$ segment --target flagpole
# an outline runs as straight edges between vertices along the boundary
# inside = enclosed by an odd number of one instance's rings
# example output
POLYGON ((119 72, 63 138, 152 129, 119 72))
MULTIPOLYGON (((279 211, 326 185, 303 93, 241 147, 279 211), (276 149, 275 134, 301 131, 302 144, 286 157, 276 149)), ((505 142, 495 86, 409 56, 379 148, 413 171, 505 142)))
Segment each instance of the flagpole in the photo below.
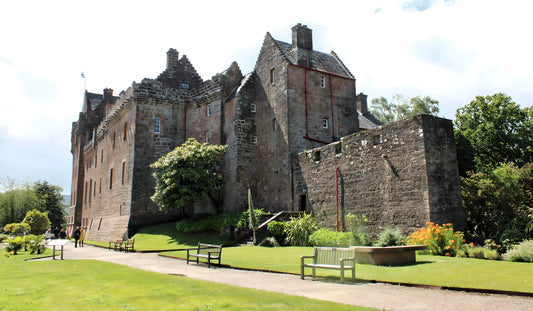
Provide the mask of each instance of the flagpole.
POLYGON ((84 83, 84 91, 86 91, 86 77, 84 72, 82 72, 81 75, 82 79, 83 77, 84 83))

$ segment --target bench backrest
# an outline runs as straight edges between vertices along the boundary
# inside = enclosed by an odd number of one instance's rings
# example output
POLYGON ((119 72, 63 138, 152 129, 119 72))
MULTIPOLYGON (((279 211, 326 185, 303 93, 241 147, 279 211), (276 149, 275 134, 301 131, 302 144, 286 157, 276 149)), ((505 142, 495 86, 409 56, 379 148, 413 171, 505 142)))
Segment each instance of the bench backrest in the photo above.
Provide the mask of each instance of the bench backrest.
POLYGON ((314 253, 313 264, 317 264, 338 265, 340 259, 345 258, 351 258, 355 257, 355 248, 344 248, 322 247, 314 247, 314 253))
POLYGON ((221 251, 222 246, 221 245, 203 244, 199 243, 198 245, 197 254, 208 254, 208 252, 212 252, 210 253, 216 252, 220 253, 221 251))

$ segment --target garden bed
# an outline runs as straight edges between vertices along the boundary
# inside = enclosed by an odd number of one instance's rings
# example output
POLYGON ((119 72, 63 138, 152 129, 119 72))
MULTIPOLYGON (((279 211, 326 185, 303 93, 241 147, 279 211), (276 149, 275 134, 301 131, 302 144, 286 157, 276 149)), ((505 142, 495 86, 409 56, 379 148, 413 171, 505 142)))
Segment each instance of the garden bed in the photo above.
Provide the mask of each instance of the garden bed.
POLYGON ((416 263, 416 250, 423 250, 428 247, 424 245, 408 245, 404 246, 379 247, 365 246, 355 246, 356 254, 356 259, 357 263, 366 264, 380 265, 395 266, 412 264, 416 263))

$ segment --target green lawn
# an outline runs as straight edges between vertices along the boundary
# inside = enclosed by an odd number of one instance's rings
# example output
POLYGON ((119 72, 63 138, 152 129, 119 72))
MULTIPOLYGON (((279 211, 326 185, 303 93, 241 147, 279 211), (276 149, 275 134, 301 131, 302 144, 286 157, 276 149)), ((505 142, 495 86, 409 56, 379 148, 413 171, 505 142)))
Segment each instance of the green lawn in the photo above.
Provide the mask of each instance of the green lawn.
MULTIPOLYGON (((156 273, 105 262, 85 260, 27 261, 23 260, 33 257, 25 252, 7 258, 1 249, 0 264, 0 310, 55 310, 59 309, 72 310, 372 310, 363 308, 292 296, 226 285, 169 275, 156 273)), ((48 255, 52 252, 48 250, 48 255)))
MULTIPOLYGON (((357 264, 356 278, 360 281, 376 281, 417 284, 448 287, 473 288, 533 293, 533 264, 465 258, 453 258, 438 256, 417 255, 418 264, 409 266, 389 267, 357 264)), ((312 247, 287 247, 271 248, 246 246, 244 247, 224 247, 222 254, 222 263, 234 267, 293 273, 298 274, 300 267, 300 255, 312 255, 312 247)), ((228 243, 216 233, 209 233, 201 235, 193 234, 184 235, 176 232, 174 228, 174 222, 145 228, 134 236, 136 249, 140 250, 157 249, 161 250, 180 249, 194 247, 199 241, 207 243, 228 243)), ((316 275, 326 277, 339 277, 339 271, 319 269, 316 275)), ((164 252, 167 255, 185 258, 185 251, 164 252)), ((310 274, 310 270, 306 270, 306 274, 310 274)))

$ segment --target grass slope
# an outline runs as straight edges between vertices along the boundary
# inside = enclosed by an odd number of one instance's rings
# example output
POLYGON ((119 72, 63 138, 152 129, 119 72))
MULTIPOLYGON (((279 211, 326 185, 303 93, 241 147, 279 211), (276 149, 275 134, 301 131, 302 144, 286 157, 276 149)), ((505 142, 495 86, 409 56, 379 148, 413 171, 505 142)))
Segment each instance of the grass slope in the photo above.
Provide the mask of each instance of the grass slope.
POLYGON ((373 310, 365 308, 339 304, 293 296, 238 287, 151 272, 110 263, 86 260, 44 261, 23 261, 34 256, 21 251, 20 255, 8 257, 0 256, 0 310, 55 310, 59 309, 78 310, 373 310))

